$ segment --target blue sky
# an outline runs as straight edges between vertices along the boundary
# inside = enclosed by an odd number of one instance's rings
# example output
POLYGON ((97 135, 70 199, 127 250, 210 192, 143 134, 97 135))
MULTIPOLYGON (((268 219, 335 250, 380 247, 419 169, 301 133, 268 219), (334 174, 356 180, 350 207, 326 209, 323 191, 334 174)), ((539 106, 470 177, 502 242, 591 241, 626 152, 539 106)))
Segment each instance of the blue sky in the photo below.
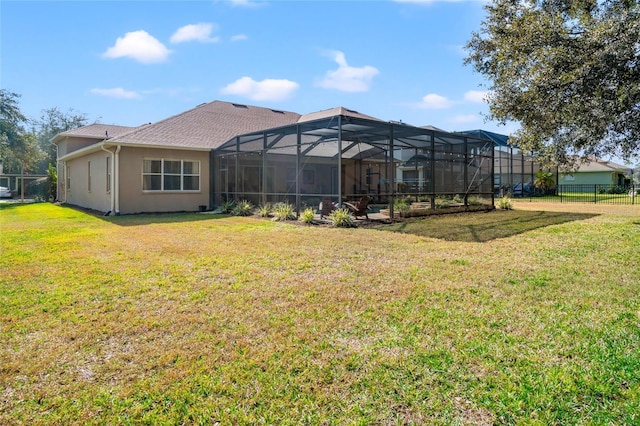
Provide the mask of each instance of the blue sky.
POLYGON ((465 53, 462 48, 485 15, 482 1, 215 1, 43 1, 2 1, 1 7, 1 87, 21 94, 20 104, 24 114, 37 119, 42 109, 54 107, 86 113, 90 121, 131 126, 154 122, 215 99, 305 113, 342 106, 385 120, 398 120, 415 125, 432 125, 448 130, 485 129, 507 134, 518 127, 512 124, 505 127, 484 120, 484 79, 463 63, 465 53))

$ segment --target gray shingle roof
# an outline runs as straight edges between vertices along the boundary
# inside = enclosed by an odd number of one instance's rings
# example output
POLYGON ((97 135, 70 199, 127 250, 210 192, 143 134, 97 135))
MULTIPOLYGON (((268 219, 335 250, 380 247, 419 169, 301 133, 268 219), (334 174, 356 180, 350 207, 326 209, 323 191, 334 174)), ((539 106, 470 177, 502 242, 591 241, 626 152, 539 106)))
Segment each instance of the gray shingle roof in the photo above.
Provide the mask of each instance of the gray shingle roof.
POLYGON ((67 136, 75 137, 101 139, 113 138, 129 132, 137 127, 120 126, 114 125, 100 124, 96 123, 59 133, 51 140, 55 143, 67 136))
POLYGON ((132 143, 143 145, 152 145, 171 146, 187 148, 215 148, 237 135, 296 123, 300 117, 300 114, 267 108, 237 104, 219 101, 213 101, 155 123, 137 128, 132 131, 112 139, 111 142, 132 143))
POLYGON ((367 115, 359 113, 359 112, 342 107, 333 108, 316 112, 302 115, 298 121, 300 123, 305 122, 341 115, 350 117, 361 118, 369 120, 382 121, 380 119, 367 115))

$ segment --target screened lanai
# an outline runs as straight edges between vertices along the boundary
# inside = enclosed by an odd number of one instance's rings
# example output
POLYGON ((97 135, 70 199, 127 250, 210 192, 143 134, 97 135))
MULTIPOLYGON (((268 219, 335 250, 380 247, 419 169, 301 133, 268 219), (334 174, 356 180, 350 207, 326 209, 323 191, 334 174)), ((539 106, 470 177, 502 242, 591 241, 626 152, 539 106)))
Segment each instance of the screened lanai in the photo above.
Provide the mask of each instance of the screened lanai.
POLYGON ((373 204, 393 211, 394 198, 403 197, 434 204, 437 197, 458 197, 465 202, 471 196, 484 199, 487 204, 493 205, 493 143, 489 140, 473 136, 449 133, 437 130, 343 115, 336 115, 319 119, 237 136, 216 149, 213 154, 213 203, 219 205, 228 200, 247 200, 256 205, 286 201, 295 205, 298 211, 308 207, 317 208, 320 202, 329 199, 338 204, 368 196, 373 204))

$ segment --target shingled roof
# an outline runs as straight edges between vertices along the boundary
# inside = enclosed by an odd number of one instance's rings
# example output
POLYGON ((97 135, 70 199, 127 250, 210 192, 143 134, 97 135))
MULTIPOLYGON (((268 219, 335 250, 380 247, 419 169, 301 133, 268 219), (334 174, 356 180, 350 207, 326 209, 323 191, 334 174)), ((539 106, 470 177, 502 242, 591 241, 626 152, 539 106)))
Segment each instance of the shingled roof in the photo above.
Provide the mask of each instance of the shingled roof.
POLYGON ((133 143, 141 145, 171 146, 185 148, 215 148, 237 135, 296 123, 301 116, 296 113, 283 111, 267 108, 217 101, 213 101, 198 106, 190 110, 149 125, 137 128, 132 131, 114 138, 109 142, 122 143, 133 143))
POLYGON ((359 113, 359 112, 342 107, 333 108, 316 112, 302 115, 298 121, 299 123, 311 121, 319 119, 327 118, 340 115, 350 117, 360 118, 370 120, 379 121, 383 120, 371 116, 359 113))
POLYGON ((100 139, 98 140, 113 138, 127 133, 137 128, 136 127, 120 126, 114 125, 100 124, 96 123, 60 133, 53 138, 51 142, 56 143, 66 137, 74 137, 96 139, 100 139))

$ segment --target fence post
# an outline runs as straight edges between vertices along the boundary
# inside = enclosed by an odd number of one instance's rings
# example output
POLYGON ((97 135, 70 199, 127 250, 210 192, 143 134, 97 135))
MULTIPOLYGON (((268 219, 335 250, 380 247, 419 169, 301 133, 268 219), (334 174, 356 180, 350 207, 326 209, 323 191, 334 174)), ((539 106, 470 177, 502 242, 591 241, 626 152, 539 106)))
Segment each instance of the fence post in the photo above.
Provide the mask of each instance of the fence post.
POLYGON ((597 184, 595 184, 594 187, 594 204, 597 204, 597 184))

